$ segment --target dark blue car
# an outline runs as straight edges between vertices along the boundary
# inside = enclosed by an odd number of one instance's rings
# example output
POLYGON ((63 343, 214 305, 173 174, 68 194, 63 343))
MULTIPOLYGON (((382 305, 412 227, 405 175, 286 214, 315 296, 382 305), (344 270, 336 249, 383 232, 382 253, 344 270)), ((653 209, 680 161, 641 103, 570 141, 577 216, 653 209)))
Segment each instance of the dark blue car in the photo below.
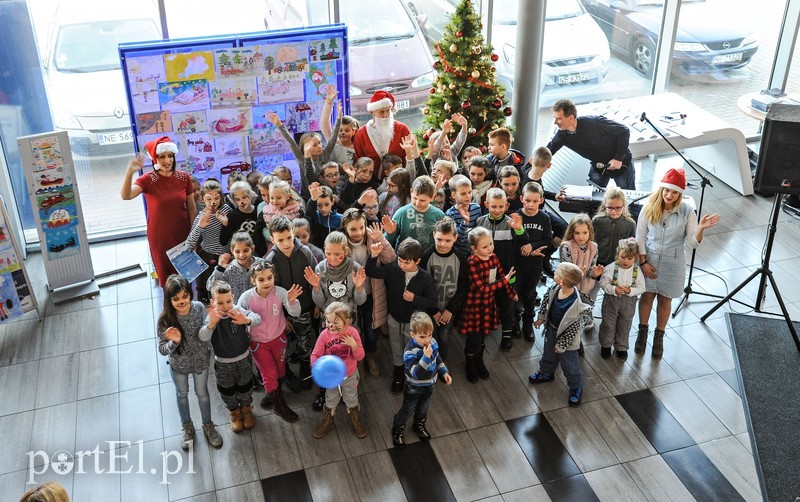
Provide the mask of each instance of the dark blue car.
MULTIPOLYGON (((677 33, 674 47, 672 70, 691 75, 710 73, 738 68, 747 64, 758 49, 758 44, 753 31, 722 2, 701 0, 682 0, 677 33)), ((613 52, 621 56, 638 71, 648 77, 652 76, 656 53, 657 41, 663 13, 663 0, 583 0, 584 5, 606 34, 613 52)))

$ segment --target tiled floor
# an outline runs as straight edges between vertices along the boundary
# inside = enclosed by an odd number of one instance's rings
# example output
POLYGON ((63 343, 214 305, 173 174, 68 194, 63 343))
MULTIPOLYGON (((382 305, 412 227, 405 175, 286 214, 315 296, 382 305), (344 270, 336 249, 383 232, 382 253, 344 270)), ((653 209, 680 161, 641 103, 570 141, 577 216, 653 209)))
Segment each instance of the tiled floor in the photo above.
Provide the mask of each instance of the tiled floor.
MULTIPOLYGON (((510 352, 499 352, 496 337, 489 341, 487 359, 493 377, 474 386, 466 382, 459 348, 451 351, 452 387, 437 386, 428 426, 435 439, 425 445, 408 433, 409 446, 402 450, 392 448, 388 427, 402 397, 390 394, 388 377, 364 379, 359 400, 369 436, 358 440, 349 429, 343 409, 336 417, 337 427, 322 441, 311 437, 319 415, 310 409, 311 393, 287 396, 302 419, 291 425, 258 408, 257 426, 251 431, 233 435, 211 376, 212 413, 226 444, 218 451, 198 440, 192 456, 179 448, 179 421, 167 365, 157 352, 153 324, 162 302, 159 291, 147 278, 103 289, 101 296, 57 307, 48 302, 40 256, 32 255, 27 264, 45 313, 43 321, 30 318, 0 327, 0 423, 5 446, 0 451, 0 500, 16 500, 28 481, 60 480, 77 501, 248 500, 671 500, 760 500, 760 496, 728 338, 722 309, 704 324, 698 320, 713 304, 696 295, 669 325, 664 360, 653 361, 648 354, 623 361, 600 359, 596 332, 585 336, 586 358, 581 362, 586 382, 584 404, 570 409, 563 377, 543 386, 529 386, 526 376, 537 367, 542 345, 518 341, 510 352), (57 452, 93 452, 76 456, 69 472, 60 473, 57 452)), ((706 209, 722 213, 722 223, 712 230, 698 253, 695 289, 724 294, 758 266, 772 200, 757 196, 743 198, 718 181, 707 194, 706 209)), ((795 286, 800 266, 795 250, 800 242, 799 223, 782 214, 774 250, 774 270, 793 316, 800 319, 800 291, 795 286)), ((97 271, 148 259, 146 241, 141 238, 91 246, 97 271)), ((638 163, 640 187, 650 187, 673 159, 638 163)), ((746 303, 753 303, 755 282, 738 297, 746 303)), ((194 419, 200 418, 194 398, 190 398, 194 419)), ((764 305, 777 307, 771 290, 764 305)), ((388 357, 383 357, 384 374, 388 374, 388 357)))

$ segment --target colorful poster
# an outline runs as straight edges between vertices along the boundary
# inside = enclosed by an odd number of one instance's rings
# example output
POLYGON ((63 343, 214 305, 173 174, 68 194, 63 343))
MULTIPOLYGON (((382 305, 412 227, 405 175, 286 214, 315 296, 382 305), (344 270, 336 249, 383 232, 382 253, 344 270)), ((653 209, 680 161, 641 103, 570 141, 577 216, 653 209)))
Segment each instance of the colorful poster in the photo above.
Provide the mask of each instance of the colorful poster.
POLYGON ((66 167, 58 167, 51 170, 43 171, 37 171, 33 172, 33 177, 37 184, 37 193, 46 193, 54 187, 74 183, 65 168, 66 167))
POLYGON ((80 248, 78 234, 76 226, 67 226, 45 232, 45 242, 48 255, 48 260, 54 260, 76 255, 80 253, 80 248))
POLYGON ((49 212, 55 208, 62 207, 75 204, 75 198, 72 184, 53 187, 44 192, 36 194, 37 205, 40 210, 41 219, 44 220, 46 219, 41 212, 46 212, 49 218, 49 212))
POLYGON ((304 79, 286 79, 278 77, 261 76, 258 80, 258 98, 261 105, 267 104, 300 101, 304 100, 304 79))
POLYGON ((343 44, 342 38, 336 37, 332 37, 328 39, 316 40, 310 41, 309 54, 309 58, 310 62, 324 61, 328 61, 341 59, 342 55, 341 48, 343 44))
POLYGON ((36 171, 59 168, 64 166, 61 146, 57 136, 51 136, 32 140, 31 144, 36 171))
POLYGON ((170 110, 178 112, 184 112, 207 109, 210 107, 209 102, 208 85, 206 80, 186 80, 159 84, 158 93, 158 97, 162 110, 170 110))
POLYGON ((321 111, 322 101, 309 103, 304 102, 291 104, 286 104, 286 118, 284 122, 287 129, 293 134, 310 131, 319 130, 319 116, 321 111))
POLYGON ((209 83, 211 102, 212 108, 229 107, 254 106, 257 96, 256 81, 254 77, 245 77, 233 77, 215 80, 209 83))
POLYGON ((301 79, 305 77, 302 75, 308 71, 308 42, 287 42, 262 45, 264 56, 263 65, 269 76, 276 77, 280 76, 301 79))
POLYGON ((206 113, 209 129, 214 135, 227 134, 234 134, 245 135, 249 133, 252 127, 252 108, 221 108, 209 110, 206 113))
POLYGON ((188 244, 185 241, 172 248, 167 251, 167 255, 177 272, 190 282, 194 281, 200 274, 209 267, 200 257, 196 252, 189 248, 188 244))
POLYGON ((310 64, 309 77, 306 81, 306 101, 319 101, 324 99, 330 86, 336 89, 336 82, 337 78, 336 71, 336 67, 334 63, 326 63, 322 64, 310 64))
POLYGON ((159 111, 160 105, 157 96, 158 89, 157 82, 163 82, 167 80, 164 64, 163 56, 157 55, 155 56, 148 56, 136 57, 127 59, 126 64, 131 95, 135 114, 151 111, 159 111))
POLYGON ((219 77, 227 77, 253 75, 257 75, 262 71, 264 56, 259 45, 254 45, 240 48, 224 49, 219 49, 214 51, 214 57, 216 68, 216 72, 219 77))
POLYGON ((271 105, 256 107, 253 108, 253 117, 254 123, 252 128, 256 131, 274 127, 274 125, 269 121, 268 116, 269 113, 274 113, 283 121, 286 117, 285 113, 286 109, 285 105, 280 104, 278 105, 271 105))
POLYGON ((274 126, 269 128, 256 131, 249 136, 249 152, 251 157, 257 157, 287 154, 291 154, 292 150, 289 144, 274 126))
POLYGON ((210 154, 214 152, 214 140, 210 133, 197 133, 195 134, 187 134, 178 140, 179 151, 183 151, 187 156, 189 155, 210 154))
POLYGON ((190 53, 170 54, 164 55, 165 68, 166 72, 166 81, 173 82, 193 79, 214 80, 216 77, 214 70, 214 56, 212 51, 199 51, 190 53))
POLYGON ((172 125, 172 130, 177 133, 187 133, 204 132, 208 130, 204 111, 193 111, 191 112, 171 113, 172 125))
POLYGON ((169 111, 158 111, 156 112, 148 112, 136 115, 136 119, 137 129, 140 134, 157 134, 169 132, 172 132, 172 123, 169 111))
POLYGON ((18 295, 12 274, 11 272, 0 274, 0 322, 6 322, 22 316, 24 312, 21 307, 18 295))
POLYGON ((215 139, 214 142, 215 149, 217 156, 217 161, 221 163, 240 162, 244 161, 244 157, 247 153, 245 144, 247 143, 245 136, 223 136, 215 139))

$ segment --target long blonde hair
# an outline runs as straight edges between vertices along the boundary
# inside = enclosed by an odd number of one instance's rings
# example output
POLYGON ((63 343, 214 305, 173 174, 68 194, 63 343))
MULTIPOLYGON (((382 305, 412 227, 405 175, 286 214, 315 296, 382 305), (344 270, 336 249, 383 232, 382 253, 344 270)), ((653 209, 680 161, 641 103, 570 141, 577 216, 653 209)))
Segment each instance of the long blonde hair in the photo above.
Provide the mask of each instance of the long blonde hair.
MULTIPOLYGON (((656 224, 660 222, 665 212, 665 204, 663 198, 663 193, 664 187, 659 187, 659 189, 655 191, 649 196, 645 205, 641 212, 643 212, 647 222, 651 224, 656 224)), ((678 197, 675 202, 674 208, 678 208, 682 204, 683 194, 679 193, 678 197)))

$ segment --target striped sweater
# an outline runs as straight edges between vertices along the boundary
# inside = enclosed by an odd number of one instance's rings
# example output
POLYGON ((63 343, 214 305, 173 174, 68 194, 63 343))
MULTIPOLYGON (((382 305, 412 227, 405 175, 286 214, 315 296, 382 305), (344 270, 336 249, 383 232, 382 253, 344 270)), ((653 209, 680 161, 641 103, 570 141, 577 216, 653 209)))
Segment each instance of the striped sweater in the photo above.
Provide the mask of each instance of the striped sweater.
POLYGON ((405 369, 405 374, 407 383, 416 387, 430 387, 434 385, 439 377, 449 372, 439 354, 438 344, 435 339, 430 339, 433 349, 431 357, 425 355, 421 346, 412 338, 409 342, 405 350, 403 357, 405 369))
MULTIPOLYGON (((215 213, 211 216, 211 220, 206 227, 200 227, 199 223, 204 213, 200 211, 197 215, 192 225, 192 228, 186 240, 189 247, 193 249, 200 243, 200 247, 206 252, 213 255, 221 255, 229 251, 226 247, 220 243, 220 237, 222 225, 215 213)), ((221 214, 226 215, 230 212, 230 208, 226 205, 222 205, 219 210, 221 214)))

